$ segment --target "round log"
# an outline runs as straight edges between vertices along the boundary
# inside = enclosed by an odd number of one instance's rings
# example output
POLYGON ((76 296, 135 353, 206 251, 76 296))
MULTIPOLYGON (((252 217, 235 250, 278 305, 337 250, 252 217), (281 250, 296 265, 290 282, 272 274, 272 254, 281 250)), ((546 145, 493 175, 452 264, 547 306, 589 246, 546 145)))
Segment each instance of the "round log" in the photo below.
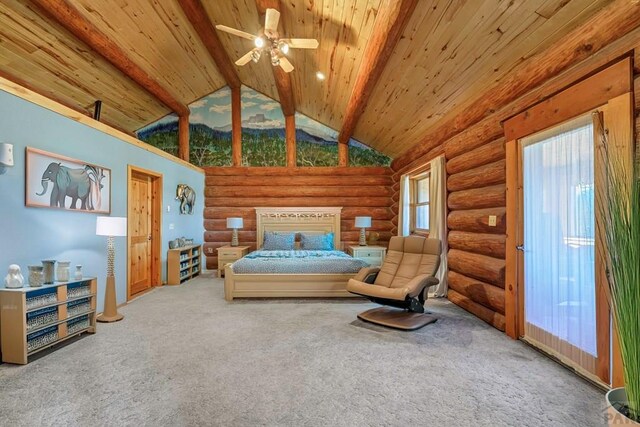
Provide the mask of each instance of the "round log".
POLYGON ((205 207, 204 212, 204 219, 225 219, 229 217, 241 217, 246 220, 251 218, 255 219, 255 209, 251 207, 221 207, 218 206, 214 207, 205 207))
POLYGON ((505 258, 506 246, 506 236, 498 234, 477 233, 458 231, 450 231, 448 234, 448 244, 451 249, 459 249, 468 252, 476 253, 489 256, 496 258, 505 258))
POLYGON ((485 307, 475 302, 461 294, 453 290, 448 290, 448 299, 455 304, 461 307, 499 330, 504 332, 505 328, 505 316, 485 307))
POLYGON ((447 161, 446 165, 447 173, 450 174, 454 174, 475 168, 487 164, 500 160, 505 159, 505 138, 500 138, 498 139, 462 154, 447 161))
POLYGON ((504 315, 505 313, 505 293, 504 289, 463 275, 453 271, 448 271, 447 281, 449 288, 474 301, 494 311, 504 315))
POLYGON ((474 188, 479 188, 497 184, 505 183, 506 179, 506 160, 501 160, 496 162, 491 163, 472 169, 452 175, 447 179, 447 189, 451 192, 474 188))
POLYGON ((496 234, 506 234, 506 208, 500 207, 496 208, 478 209, 468 210, 452 211, 448 216, 447 220, 448 228, 452 230, 496 234), (489 226, 489 220, 490 216, 496 216, 496 226, 489 226))
POLYGON ((502 207, 506 206, 506 184, 499 184, 475 189, 463 190, 450 193, 447 200, 448 208, 452 210, 476 209, 494 207, 502 207))
POLYGON ((315 175, 307 176, 279 176, 267 177, 260 175, 225 175, 221 176, 208 176, 204 179, 206 187, 215 186, 263 186, 268 183, 271 186, 290 186, 294 185, 305 186, 343 186, 347 185, 356 186, 389 186, 393 185, 393 181, 391 177, 387 175, 376 175, 332 176, 315 175))
POLYGON ((390 187, 380 186, 312 186, 296 185, 292 183, 294 185, 284 186, 275 186, 271 185, 255 186, 208 186, 205 190, 205 197, 246 197, 250 195, 252 197, 338 197, 342 196, 347 197, 366 197, 370 196, 381 197, 392 197, 394 194, 390 187))
POLYGON ((265 176, 269 177, 284 176, 290 177, 293 176, 347 176, 370 175, 384 175, 391 176, 393 172, 390 167, 350 167, 348 168, 338 167, 239 167, 221 167, 203 167, 206 176, 265 176))
POLYGON ((284 198, 272 197, 251 197, 248 193, 246 197, 213 197, 205 198, 205 207, 221 206, 230 207, 270 207, 274 206, 285 207, 311 206, 326 207, 339 206, 362 207, 387 207, 391 205, 391 201, 389 197, 293 197, 284 198))
POLYGON ((455 249, 449 249, 447 260, 449 269, 473 278, 475 278, 495 285, 504 288, 505 278, 505 260, 455 249))

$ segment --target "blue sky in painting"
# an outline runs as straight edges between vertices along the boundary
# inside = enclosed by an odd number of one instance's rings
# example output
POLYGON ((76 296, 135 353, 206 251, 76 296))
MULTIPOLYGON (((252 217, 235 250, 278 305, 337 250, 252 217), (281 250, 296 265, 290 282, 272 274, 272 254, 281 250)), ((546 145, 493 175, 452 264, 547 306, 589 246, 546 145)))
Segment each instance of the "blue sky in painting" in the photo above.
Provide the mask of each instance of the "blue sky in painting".
POLYGON ((242 86, 241 90, 242 120, 242 126, 248 128, 269 129, 280 128, 284 128, 284 116, 280 107, 280 103, 246 86, 242 86))
POLYGON ((229 131, 231 127, 231 91, 229 87, 224 87, 190 104, 189 107, 191 111, 190 122, 204 124, 212 128, 216 129, 228 127, 229 131))

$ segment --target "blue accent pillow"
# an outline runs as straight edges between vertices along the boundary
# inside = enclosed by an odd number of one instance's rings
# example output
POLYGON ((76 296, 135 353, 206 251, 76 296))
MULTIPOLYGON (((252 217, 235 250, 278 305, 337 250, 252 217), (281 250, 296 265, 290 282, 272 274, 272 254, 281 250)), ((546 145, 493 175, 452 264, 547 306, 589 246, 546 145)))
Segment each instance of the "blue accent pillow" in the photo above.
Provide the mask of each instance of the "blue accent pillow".
POLYGON ((301 249, 308 250, 334 250, 334 234, 335 233, 331 232, 326 234, 311 234, 301 233, 301 249))
POLYGON ((284 233, 270 232, 266 231, 264 235, 264 240, 262 248, 264 250, 291 250, 295 249, 295 233, 284 233))

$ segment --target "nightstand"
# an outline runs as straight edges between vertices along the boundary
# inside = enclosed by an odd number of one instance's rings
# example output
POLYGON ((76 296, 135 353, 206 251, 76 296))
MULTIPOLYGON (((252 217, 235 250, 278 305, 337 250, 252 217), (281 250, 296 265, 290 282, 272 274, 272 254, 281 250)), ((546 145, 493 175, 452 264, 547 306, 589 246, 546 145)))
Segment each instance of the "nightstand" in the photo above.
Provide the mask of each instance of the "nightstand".
POLYGON ((353 246, 348 246, 347 250, 348 254, 349 254, 355 258, 361 259, 369 264, 373 267, 377 267, 381 266, 385 258, 386 254, 386 248, 381 246, 365 246, 351 245, 353 246))
POLYGON ((222 247, 217 248, 218 254, 218 268, 217 275, 219 278, 224 276, 224 268, 226 264, 232 263, 240 259, 249 253, 249 246, 231 246, 227 245, 222 247))

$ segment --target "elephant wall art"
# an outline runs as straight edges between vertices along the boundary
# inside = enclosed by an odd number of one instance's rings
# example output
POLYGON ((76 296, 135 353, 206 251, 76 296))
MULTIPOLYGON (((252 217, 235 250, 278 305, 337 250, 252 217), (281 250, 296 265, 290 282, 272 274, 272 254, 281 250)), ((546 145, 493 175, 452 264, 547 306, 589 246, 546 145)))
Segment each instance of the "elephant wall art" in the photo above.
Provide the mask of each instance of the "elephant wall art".
POLYGON ((77 211, 96 213, 110 213, 111 173, 110 169, 102 167, 28 147, 26 157, 27 166, 26 171, 26 206, 46 207, 77 211))

